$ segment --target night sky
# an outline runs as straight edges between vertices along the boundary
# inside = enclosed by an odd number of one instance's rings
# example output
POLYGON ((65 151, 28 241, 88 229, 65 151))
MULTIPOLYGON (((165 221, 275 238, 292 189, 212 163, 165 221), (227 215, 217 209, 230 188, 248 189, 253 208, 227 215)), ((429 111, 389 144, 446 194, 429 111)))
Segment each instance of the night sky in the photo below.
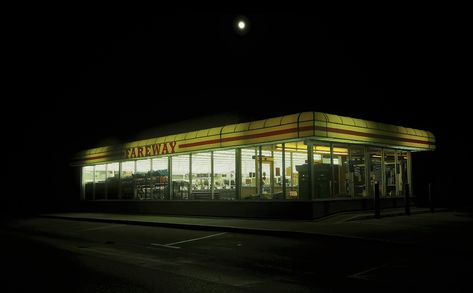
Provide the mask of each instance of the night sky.
MULTIPOLYGON (((15 174, 22 172, 20 166, 28 166, 27 185, 32 187, 25 197, 30 202, 67 202, 77 199, 78 180, 69 165, 70 157, 78 150, 145 137, 151 133, 184 131, 307 111, 319 111, 433 131, 437 138, 438 152, 417 155, 414 167, 420 186, 432 180, 445 191, 454 186, 459 178, 466 178, 463 159, 453 155, 455 145, 466 145, 466 140, 460 126, 467 121, 468 112, 462 95, 452 80, 457 74, 452 65, 459 62, 460 43, 440 8, 433 11, 423 7, 393 8, 338 7, 329 9, 318 7, 302 10, 224 9, 220 11, 151 9, 114 11, 103 9, 67 7, 61 12, 44 13, 29 26, 29 32, 21 42, 22 65, 20 71, 35 81, 25 89, 30 93, 13 101, 18 107, 22 123, 13 131, 12 138, 22 146, 15 148, 10 159, 15 174), (244 35, 235 33, 234 22, 239 15, 247 18, 250 30, 244 35), (441 166, 441 172, 433 172, 435 166, 441 166)), ((24 181, 14 176, 22 187, 24 181)))

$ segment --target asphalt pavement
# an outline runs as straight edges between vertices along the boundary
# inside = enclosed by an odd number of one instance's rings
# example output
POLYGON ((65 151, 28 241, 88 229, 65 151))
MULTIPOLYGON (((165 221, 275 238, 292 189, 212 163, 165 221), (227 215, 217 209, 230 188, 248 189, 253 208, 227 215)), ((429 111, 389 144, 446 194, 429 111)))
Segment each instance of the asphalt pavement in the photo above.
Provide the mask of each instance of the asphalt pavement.
POLYGON ((43 214, 42 217, 84 221, 88 221, 134 225, 153 226, 197 230, 216 231, 278 236, 310 238, 331 237, 351 238, 372 241, 392 242, 401 244, 449 246, 452 240, 465 235, 456 235, 448 226, 453 223, 470 225, 472 219, 465 213, 458 212, 445 209, 438 209, 432 213, 428 208, 412 208, 410 216, 406 214, 403 208, 386 209, 381 212, 381 218, 375 218, 373 211, 366 211, 339 213, 320 219, 310 221, 298 220, 276 220, 212 217, 192 217, 170 216, 126 214, 102 213, 65 213, 43 214), (431 231, 441 229, 445 227, 440 234, 431 231))

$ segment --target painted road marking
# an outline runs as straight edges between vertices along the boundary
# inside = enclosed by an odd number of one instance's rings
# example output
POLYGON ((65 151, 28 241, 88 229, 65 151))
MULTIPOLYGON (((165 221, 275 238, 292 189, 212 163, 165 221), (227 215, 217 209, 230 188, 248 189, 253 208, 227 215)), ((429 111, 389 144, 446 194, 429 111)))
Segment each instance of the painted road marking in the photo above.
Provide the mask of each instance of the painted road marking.
POLYGON ((165 244, 151 243, 151 246, 157 246, 169 248, 176 249, 180 249, 180 247, 168 245, 165 244))
POLYGON ((180 247, 174 245, 178 244, 190 242, 204 239, 219 236, 227 233, 225 232, 221 232, 223 233, 218 233, 202 237, 185 240, 171 243, 165 244, 163 244, 151 243, 152 246, 157 246, 171 248, 176 249, 180 249, 180 247))
POLYGON ((359 272, 348 276, 348 278, 351 278, 365 280, 370 280, 370 279, 369 275, 365 275, 365 274, 376 270, 387 266, 388 265, 387 263, 380 266, 375 267, 359 272), (363 276, 364 275, 366 276, 363 276))
POLYGON ((112 228, 123 226, 125 225, 123 224, 113 224, 111 225, 106 225, 93 228, 91 228, 83 229, 76 232, 79 232, 89 231, 98 230, 112 228))

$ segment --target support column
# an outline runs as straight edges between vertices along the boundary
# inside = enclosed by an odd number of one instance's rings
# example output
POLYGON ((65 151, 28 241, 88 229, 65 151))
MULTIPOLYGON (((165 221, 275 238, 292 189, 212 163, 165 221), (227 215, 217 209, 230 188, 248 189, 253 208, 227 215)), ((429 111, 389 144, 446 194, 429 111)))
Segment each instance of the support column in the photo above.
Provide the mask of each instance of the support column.
POLYGON ((211 182, 210 180, 211 188, 211 198, 213 201, 214 197, 214 153, 215 152, 211 151, 211 182))
POLYGON ((262 199, 263 192, 263 188, 264 184, 263 185, 262 164, 262 146, 259 146, 258 149, 258 153, 257 157, 258 161, 258 178, 259 180, 258 185, 259 191, 258 193, 262 199))
MULTIPOLYGON (((330 197, 333 198, 335 194, 334 190, 335 190, 334 182, 335 176, 335 171, 333 163, 333 145, 334 144, 330 143, 330 157, 331 173, 331 177, 329 182, 330 184, 330 197)), ((338 184, 340 184, 339 181, 338 184)))
POLYGON ((370 174, 371 170, 371 158, 368 152, 368 148, 365 146, 364 145, 364 149, 365 167, 365 191, 367 196, 373 196, 373 190, 372 190, 370 174))
POLYGON ((386 191, 385 166, 385 152, 384 148, 381 148, 381 183, 380 181, 381 187, 381 194, 382 196, 386 196, 386 191))
POLYGON ((286 175, 285 168, 286 170, 285 159, 285 143, 282 143, 282 170, 281 174, 282 178, 282 188, 283 198, 286 199, 287 199, 286 190, 286 175))
POLYGON ((241 182, 242 178, 241 173, 241 149, 237 148, 236 151, 235 160, 236 158, 235 167, 235 172, 236 172, 235 177, 236 183, 235 181, 236 195, 236 199, 241 199, 241 182))
MULTIPOLYGON (((314 178, 313 169, 314 163, 313 146, 313 142, 307 141, 309 142, 306 142, 307 146, 308 162, 307 166, 308 166, 307 173, 307 177, 309 196, 309 200, 313 200, 315 197, 314 178)), ((299 182, 299 186, 301 184, 300 180, 299 182)))
POLYGON ((168 191, 169 199, 172 200, 173 198, 173 193, 172 186, 173 188, 172 177, 172 158, 170 155, 168 158, 168 191))

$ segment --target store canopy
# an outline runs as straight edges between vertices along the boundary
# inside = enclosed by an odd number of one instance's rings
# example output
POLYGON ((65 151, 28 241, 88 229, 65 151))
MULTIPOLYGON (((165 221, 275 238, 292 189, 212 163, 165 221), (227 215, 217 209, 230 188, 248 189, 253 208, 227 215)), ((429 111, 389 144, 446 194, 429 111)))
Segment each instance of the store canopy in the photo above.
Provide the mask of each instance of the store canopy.
POLYGON ((110 161, 126 159, 135 159, 156 156, 233 147, 239 147, 280 141, 306 139, 345 143, 351 143, 386 147, 416 151, 426 151, 435 149, 435 137, 431 132, 410 128, 380 123, 359 119, 317 112, 305 112, 301 113, 251 122, 234 124, 196 131, 135 141, 124 144, 90 149, 79 153, 74 157, 72 165, 78 165, 93 164, 110 161))

